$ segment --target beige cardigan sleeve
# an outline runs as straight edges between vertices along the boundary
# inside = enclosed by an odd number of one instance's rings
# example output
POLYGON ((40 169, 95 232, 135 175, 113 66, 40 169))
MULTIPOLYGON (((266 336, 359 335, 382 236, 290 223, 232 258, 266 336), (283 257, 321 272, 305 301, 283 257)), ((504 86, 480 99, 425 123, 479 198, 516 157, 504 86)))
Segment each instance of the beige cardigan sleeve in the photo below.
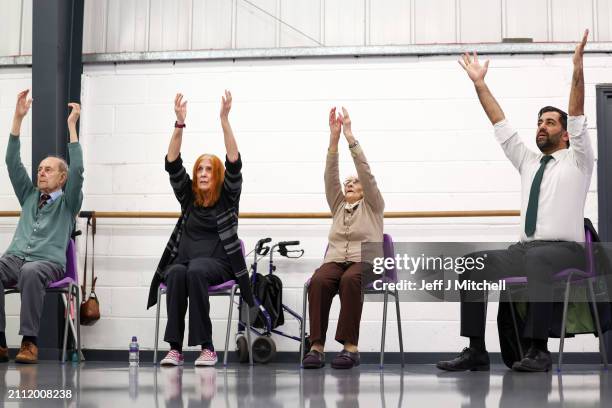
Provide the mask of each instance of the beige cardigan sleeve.
POLYGON ((337 208, 341 205, 345 198, 342 189, 339 177, 339 156, 338 152, 327 152, 326 164, 324 176, 326 198, 330 209, 333 215, 335 213, 337 208))
POLYGON ((385 204, 376 182, 361 146, 358 144, 350 149, 353 158, 357 173, 363 189, 364 195, 364 199, 371 207, 375 212, 383 212, 385 204))

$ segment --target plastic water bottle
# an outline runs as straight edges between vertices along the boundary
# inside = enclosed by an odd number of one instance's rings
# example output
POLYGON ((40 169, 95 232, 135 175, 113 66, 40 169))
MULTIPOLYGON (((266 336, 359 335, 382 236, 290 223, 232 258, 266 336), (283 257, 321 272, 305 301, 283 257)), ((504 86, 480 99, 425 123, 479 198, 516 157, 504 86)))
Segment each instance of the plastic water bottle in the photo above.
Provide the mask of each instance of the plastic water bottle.
POLYGON ((129 372, 129 392, 130 398, 135 401, 138 397, 138 366, 136 365, 131 365, 130 363, 129 372))
POLYGON ((129 365, 132 366, 138 366, 139 364, 139 345, 137 341, 137 337, 132 335, 132 339, 129 345, 129 365))

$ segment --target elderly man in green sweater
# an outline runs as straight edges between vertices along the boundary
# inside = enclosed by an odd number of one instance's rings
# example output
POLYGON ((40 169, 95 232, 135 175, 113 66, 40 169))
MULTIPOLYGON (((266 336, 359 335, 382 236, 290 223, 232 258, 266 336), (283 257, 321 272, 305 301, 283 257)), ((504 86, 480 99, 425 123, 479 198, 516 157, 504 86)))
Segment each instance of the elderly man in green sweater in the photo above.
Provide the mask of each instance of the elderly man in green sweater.
POLYGON ((8 354, 5 332, 6 321, 5 314, 4 289, 10 287, 17 287, 21 294, 20 329, 19 334, 23 336, 20 350, 16 357, 17 363, 36 363, 38 359, 37 339, 46 287, 63 276, 66 262, 66 248, 78 213, 82 204, 83 164, 82 150, 78 140, 76 124, 80 114, 80 106, 75 103, 68 104, 71 110, 67 121, 70 135, 68 150, 71 163, 69 168, 65 160, 58 157, 49 156, 39 164, 37 172, 37 186, 33 184, 20 158, 20 131, 22 122, 32 104, 32 99, 28 99, 29 89, 18 93, 17 102, 6 154, 6 163, 10 180, 21 207, 21 215, 12 242, 0 260, 0 362, 8 362, 8 354))

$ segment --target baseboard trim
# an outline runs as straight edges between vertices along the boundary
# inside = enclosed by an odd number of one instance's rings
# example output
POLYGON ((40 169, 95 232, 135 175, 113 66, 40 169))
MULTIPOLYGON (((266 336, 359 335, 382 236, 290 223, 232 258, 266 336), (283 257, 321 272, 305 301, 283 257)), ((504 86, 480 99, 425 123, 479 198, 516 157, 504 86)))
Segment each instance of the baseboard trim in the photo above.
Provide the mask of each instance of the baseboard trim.
MULTIPOLYGON (((86 361, 107 362, 117 362, 124 361, 128 364, 128 352, 122 350, 87 349, 83 350, 86 361)), ((405 352, 404 359, 406 364, 434 364, 438 361, 454 358, 458 353, 440 352, 405 352)), ((567 352, 563 354, 564 364, 601 364, 601 355, 596 352, 567 352)), ((299 354, 295 352, 277 352, 273 363, 299 364, 299 354)), ((361 364, 378 364, 380 360, 380 354, 376 352, 361 352, 361 364)), ((401 361, 399 352, 387 352, 384 356, 384 363, 399 365, 401 361)), ((151 364, 153 359, 153 350, 140 351, 140 364, 151 364)), ((194 362, 200 352, 189 350, 184 353, 186 363, 194 362)), ((503 364, 500 352, 494 352, 490 354, 491 364, 503 364)), ((232 349, 228 356, 228 363, 238 363, 238 357, 232 349)), ((60 360, 61 352, 60 356, 45 358, 41 355, 41 360, 60 360)), ((158 361, 164 356, 167 350, 163 349, 158 352, 158 361)), ((326 360, 330 361, 337 353, 326 353, 326 360)), ((558 361, 558 353, 552 353, 553 362, 558 361)), ((219 360, 223 360, 223 351, 218 351, 219 360)), ((72 354, 70 350, 68 361, 72 354)))

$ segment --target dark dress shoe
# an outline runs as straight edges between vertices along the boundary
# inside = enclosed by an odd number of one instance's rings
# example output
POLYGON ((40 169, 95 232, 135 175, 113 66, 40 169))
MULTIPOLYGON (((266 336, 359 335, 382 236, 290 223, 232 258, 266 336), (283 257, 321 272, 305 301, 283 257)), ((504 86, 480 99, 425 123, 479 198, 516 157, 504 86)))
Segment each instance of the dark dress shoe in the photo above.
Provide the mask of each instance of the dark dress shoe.
POLYGON ((466 347, 462 351, 456 358, 446 361, 439 361, 436 365, 438 369, 449 371, 488 371, 490 368, 490 363, 489 356, 487 351, 481 351, 471 348, 466 347))
POLYGON ((342 350, 339 354, 335 356, 331 363, 332 368, 337 369, 349 369, 360 365, 360 359, 359 352, 350 352, 346 350, 342 350))
POLYGON ((310 350, 305 356, 302 362, 302 367, 306 369, 317 369, 321 368, 325 366, 325 359, 324 354, 319 352, 316 350, 310 350))
POLYGON ((552 367, 552 362, 551 353, 548 351, 544 351, 531 347, 528 351, 524 358, 520 361, 514 363, 512 367, 513 371, 532 372, 545 372, 549 371, 552 367))

